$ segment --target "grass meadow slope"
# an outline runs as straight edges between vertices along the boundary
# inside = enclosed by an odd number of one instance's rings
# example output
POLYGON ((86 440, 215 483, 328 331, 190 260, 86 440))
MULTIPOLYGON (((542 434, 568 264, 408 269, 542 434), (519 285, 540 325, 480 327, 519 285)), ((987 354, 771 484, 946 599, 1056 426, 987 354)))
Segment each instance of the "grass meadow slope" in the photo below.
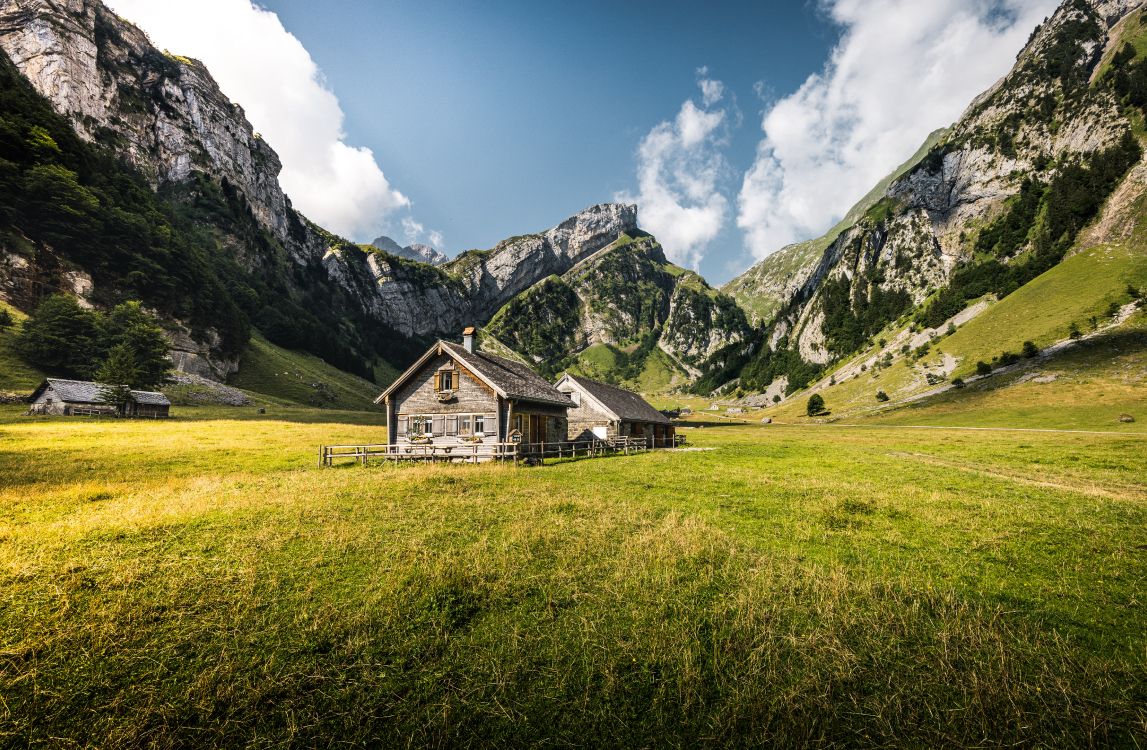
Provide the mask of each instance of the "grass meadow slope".
POLYGON ((555 746, 586 747, 828 745, 871 746, 1142 746, 1147 740, 1147 639, 1143 626, 1147 569, 1147 439, 1141 434, 991 433, 881 426, 712 426, 685 430, 695 450, 571 462, 530 469, 493 466, 316 468, 316 445, 378 441, 380 415, 298 409, 183 409, 167 423, 23 418, 14 407, 0 411, 0 741, 3 746, 555 746))

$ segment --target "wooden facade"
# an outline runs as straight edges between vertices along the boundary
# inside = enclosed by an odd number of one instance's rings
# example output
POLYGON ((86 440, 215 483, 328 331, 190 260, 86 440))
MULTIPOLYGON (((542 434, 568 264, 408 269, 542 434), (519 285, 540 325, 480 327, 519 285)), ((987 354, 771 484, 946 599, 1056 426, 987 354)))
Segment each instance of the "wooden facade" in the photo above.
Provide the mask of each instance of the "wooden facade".
POLYGON ((574 405, 568 412, 568 439, 573 440, 599 439, 612 441, 622 439, 645 442, 650 447, 670 447, 675 444, 675 429, 671 421, 636 394, 623 388, 582 377, 565 374, 556 384, 557 389, 569 396, 574 405))
POLYGON ((388 445, 470 446, 479 443, 516 443, 529 444, 566 441, 568 430, 566 411, 571 404, 565 396, 523 364, 473 350, 473 333, 466 333, 463 346, 441 341, 437 343, 375 400, 386 404, 388 445))

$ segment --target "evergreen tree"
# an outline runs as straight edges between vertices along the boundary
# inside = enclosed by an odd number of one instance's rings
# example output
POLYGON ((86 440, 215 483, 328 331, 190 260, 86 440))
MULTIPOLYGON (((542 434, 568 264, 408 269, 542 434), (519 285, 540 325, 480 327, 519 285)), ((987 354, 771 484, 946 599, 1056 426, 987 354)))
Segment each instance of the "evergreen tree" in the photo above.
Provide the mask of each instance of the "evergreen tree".
POLYGON ((102 333, 101 341, 103 350, 109 353, 116 346, 126 346, 134 360, 137 375, 128 382, 133 388, 154 389, 165 383, 171 368, 168 343, 163 331, 156 320, 145 311, 138 301, 129 301, 116 306, 104 318, 101 325, 102 333))
POLYGON ((101 394, 106 402, 115 406, 118 413, 123 414, 130 399, 131 384, 139 379, 140 375, 133 352, 129 346, 121 343, 113 346, 97 371, 96 378, 102 385, 101 394))
POLYGON ((819 394, 813 394, 809 399, 807 405, 807 412, 808 416, 816 416, 825 412, 825 403, 823 397, 819 394))
POLYGON ((44 300, 24 323, 18 342, 18 348, 27 360, 53 374, 81 378, 90 377, 99 356, 99 319, 96 313, 82 308, 73 297, 62 295, 54 295, 44 300))
POLYGON ((5 308, 0 308, 0 331, 11 327, 15 322, 10 312, 5 308))

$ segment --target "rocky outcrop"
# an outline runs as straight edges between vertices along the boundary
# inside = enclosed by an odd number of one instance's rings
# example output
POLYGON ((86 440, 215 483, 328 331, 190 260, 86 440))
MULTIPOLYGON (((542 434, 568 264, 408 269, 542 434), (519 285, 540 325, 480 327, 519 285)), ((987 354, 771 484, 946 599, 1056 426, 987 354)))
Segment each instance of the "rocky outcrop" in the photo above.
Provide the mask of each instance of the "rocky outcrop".
POLYGON ((719 349, 747 338, 750 326, 733 299, 710 288, 699 275, 670 264, 657 240, 634 229, 637 238, 627 233, 559 275, 551 275, 512 300, 495 315, 488 328, 490 333, 527 357, 546 372, 555 372, 581 362, 582 353, 599 346, 613 353, 589 365, 597 377, 636 377, 655 348, 669 357, 671 368, 684 376, 695 376, 706 359, 719 349), (618 361, 612 366, 606 363, 611 357, 618 361))
POLYGON ((380 236, 373 241, 371 245, 391 255, 432 265, 441 265, 451 260, 445 254, 428 245, 416 243, 403 247, 390 237, 380 236))
POLYGON ((156 185, 186 181, 194 170, 205 171, 233 185, 245 198, 259 222, 287 242, 291 207, 277 180, 282 165, 273 149, 254 132, 242 109, 223 95, 207 69, 197 61, 169 55, 155 49, 142 31, 115 15, 97 0, 3 0, 0 4, 0 45, 30 82, 91 142, 110 143, 156 185))

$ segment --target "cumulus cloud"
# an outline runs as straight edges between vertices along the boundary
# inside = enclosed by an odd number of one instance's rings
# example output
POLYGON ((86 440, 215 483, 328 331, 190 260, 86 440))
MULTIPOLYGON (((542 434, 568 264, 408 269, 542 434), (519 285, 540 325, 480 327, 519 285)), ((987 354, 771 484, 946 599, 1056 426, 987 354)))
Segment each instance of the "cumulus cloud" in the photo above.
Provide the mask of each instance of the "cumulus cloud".
POLYGON ((674 120, 659 123, 642 139, 637 152, 638 195, 622 194, 617 199, 639 204, 641 225, 658 237, 670 259, 680 264, 696 267, 710 243, 720 232, 726 221, 729 201, 720 193, 719 184, 727 169, 722 150, 727 143, 727 108, 715 108, 724 98, 724 84, 707 77, 707 69, 698 70, 698 84, 702 95, 700 107, 692 100, 685 100, 674 120))
POLYGON ((953 123, 970 101, 1008 71, 1033 28, 1058 5, 1058 0, 825 0, 824 8, 844 32, 823 71, 809 77, 798 91, 779 100, 765 112, 755 162, 745 174, 739 196, 737 224, 744 232, 746 248, 760 259, 788 244, 819 235, 837 221, 851 205, 915 151, 932 130, 953 123))
POLYGON ((277 151, 284 165, 279 180, 297 208, 320 225, 347 237, 370 238, 382 227, 387 215, 410 206, 410 200, 389 183, 370 149, 346 144, 343 128, 344 114, 336 97, 324 81, 322 73, 301 42, 284 28, 277 15, 245 0, 108 0, 108 4, 119 14, 142 27, 157 46, 201 60, 208 67, 226 95, 243 106, 251 123, 277 151))
POLYGON ((427 230, 425 226, 410 216, 402 217, 401 226, 403 235, 408 245, 418 243, 428 244, 438 250, 442 250, 445 242, 443 234, 435 230, 427 230))

